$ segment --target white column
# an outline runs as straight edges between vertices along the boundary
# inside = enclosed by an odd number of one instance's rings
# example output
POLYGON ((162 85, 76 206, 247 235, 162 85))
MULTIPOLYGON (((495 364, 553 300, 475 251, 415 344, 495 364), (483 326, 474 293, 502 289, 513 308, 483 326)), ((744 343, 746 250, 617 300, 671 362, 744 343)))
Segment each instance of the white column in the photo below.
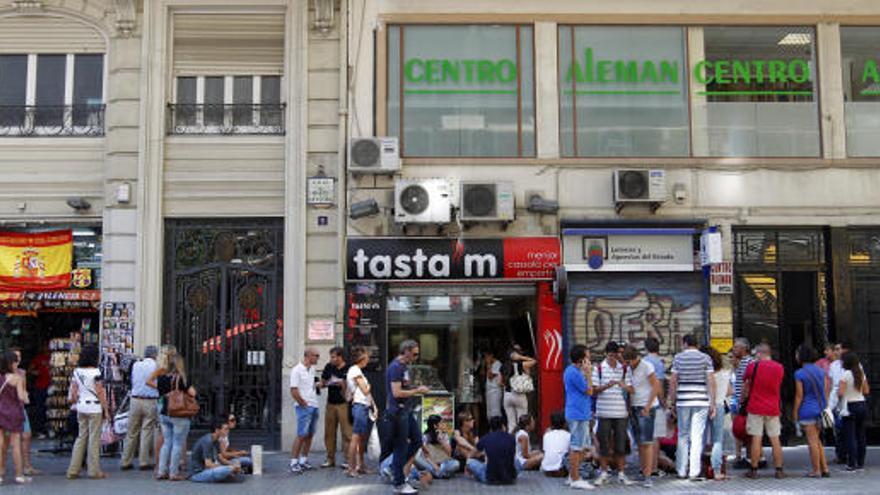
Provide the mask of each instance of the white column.
POLYGON ((145 344, 160 342, 162 321, 163 247, 164 236, 162 200, 163 196, 165 71, 168 66, 166 53, 167 25, 167 9, 165 0, 155 0, 145 3, 142 45, 140 125, 142 131, 139 146, 137 201, 138 248, 136 278, 136 307, 135 348, 141 350, 145 344))
POLYGON ((831 159, 846 158, 846 137, 845 118, 840 31, 840 24, 831 22, 820 22, 817 26, 817 58, 820 65, 813 77, 814 85, 818 80, 821 115, 820 123, 822 137, 823 157, 831 159))
POLYGON ((535 48, 535 63, 537 157, 542 158, 558 158, 560 153, 559 140, 559 103, 557 62, 558 64, 557 24, 553 22, 537 22, 535 26, 534 38, 535 48))
POLYGON ((706 90, 705 84, 700 83, 692 76, 695 63, 705 59, 705 49, 704 32, 702 27, 689 27, 686 32, 687 40, 687 50, 689 61, 685 76, 689 82, 689 94, 691 105, 691 144, 694 156, 707 156, 709 152, 707 97, 698 93, 706 90))
POLYGON ((303 194, 306 175, 306 165, 307 95, 308 1, 298 0, 291 3, 287 12, 286 33, 285 77, 281 80, 287 84, 288 103, 286 117, 285 189, 284 278, 284 335, 283 366, 281 383, 282 391, 282 449, 289 445, 295 432, 295 425, 292 414, 292 401, 288 389, 290 371, 302 354, 305 345, 304 316, 306 273, 306 234, 305 230, 306 214, 303 194))

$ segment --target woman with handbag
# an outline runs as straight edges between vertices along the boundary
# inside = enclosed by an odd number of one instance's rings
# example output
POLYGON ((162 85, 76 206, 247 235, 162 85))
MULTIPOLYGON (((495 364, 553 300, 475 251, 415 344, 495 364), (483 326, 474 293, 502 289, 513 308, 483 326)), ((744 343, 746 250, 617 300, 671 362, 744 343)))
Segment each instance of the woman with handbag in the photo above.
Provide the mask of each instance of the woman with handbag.
MULTIPOLYGON (((7 351, 0 355, 0 443, 11 443, 15 473, 14 482, 18 484, 25 484, 32 480, 24 475, 23 470, 24 465, 22 450, 22 433, 24 428, 25 418, 23 406, 28 400, 23 377, 17 372, 19 360, 15 352, 7 351)), ((6 449, 4 444, 0 461, 0 484, 5 474, 6 458, 6 449)))
POLYGON ((71 400, 76 406, 79 433, 74 445, 69 466, 67 472, 67 479, 75 479, 79 477, 84 455, 87 451, 87 465, 89 477, 93 479, 102 479, 108 477, 100 468, 100 456, 102 424, 104 418, 109 418, 108 408, 102 375, 98 367, 98 349, 95 345, 83 346, 79 359, 78 365, 74 370, 71 379, 71 400))
POLYGON ((525 355, 519 344, 515 344, 508 354, 505 377, 506 387, 503 397, 503 406, 507 419, 508 427, 507 431, 512 432, 516 429, 518 419, 522 416, 528 414, 528 394, 534 390, 534 384, 530 372, 536 363, 535 359, 525 355))
MULTIPOLYGON (((810 478, 829 477, 829 470, 822 442, 821 435, 823 428, 823 417, 831 413, 826 411, 828 404, 828 388, 825 378, 825 372, 815 364, 818 356, 815 350, 806 344, 802 344, 798 347, 795 358, 802 367, 795 372, 795 399, 792 419, 799 423, 806 434, 812 467, 812 471, 805 475, 810 478)), ((833 428, 833 417, 830 417, 831 424, 833 428)))
POLYGON ((198 405, 195 399, 196 390, 188 384, 182 357, 176 355, 169 360, 166 372, 155 380, 156 387, 163 398, 160 414, 160 421, 164 442, 160 452, 156 478, 160 480, 168 479, 172 481, 181 481, 187 477, 180 475, 180 463, 191 422, 191 418, 198 413, 198 405))
POLYGON ((868 414, 865 396, 869 391, 862 367, 856 353, 849 351, 842 358, 844 372, 840 381, 838 391, 842 422, 842 427, 847 453, 847 472, 859 471, 864 469, 864 462, 866 454, 866 435, 865 422, 868 414))

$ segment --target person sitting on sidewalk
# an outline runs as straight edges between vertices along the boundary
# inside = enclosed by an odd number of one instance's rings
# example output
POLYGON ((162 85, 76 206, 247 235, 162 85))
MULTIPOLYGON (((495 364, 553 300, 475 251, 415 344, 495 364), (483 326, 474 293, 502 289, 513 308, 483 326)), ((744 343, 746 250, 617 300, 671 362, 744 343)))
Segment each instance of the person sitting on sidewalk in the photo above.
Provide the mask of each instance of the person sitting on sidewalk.
POLYGON ((526 414, 519 417, 517 423, 517 428, 515 432, 515 438, 517 445, 516 459, 520 470, 538 470, 544 457, 544 453, 539 450, 531 450, 529 434, 535 430, 535 422, 531 415, 526 414))
POLYGON ((415 464, 420 469, 430 472, 434 479, 447 479, 453 477, 459 470, 460 462, 452 457, 452 448, 447 434, 443 429, 441 415, 431 415, 427 421, 427 428, 423 435, 422 446, 415 459, 415 464))
POLYGON ((502 485, 515 484, 519 469, 515 462, 516 442, 513 436, 505 431, 505 423, 502 417, 494 416, 489 419, 490 432, 479 441, 476 447, 480 451, 486 453, 487 461, 483 462, 472 458, 467 463, 467 470, 481 483, 502 485))
POLYGON ((235 415, 230 413, 226 415, 227 421, 227 434, 218 439, 219 453, 219 459, 223 465, 231 465, 236 464, 240 466, 244 474, 251 474, 253 465, 252 460, 249 456, 247 451, 234 449, 230 447, 229 433, 237 427, 237 419, 235 415))
POLYGON ((551 414, 551 427, 544 433, 543 440, 544 456, 541 463, 541 470, 546 477, 564 478, 569 475, 566 465, 566 457, 569 451, 571 442, 571 433, 566 430, 566 423, 563 411, 557 411, 551 414))
POLYGON ((222 465, 218 456, 218 442, 221 437, 228 436, 229 429, 226 421, 214 420, 211 424, 211 432, 204 435, 194 444, 192 451, 191 473, 190 480, 194 482, 207 483, 214 483, 228 481, 235 481, 242 468, 237 465, 222 465))

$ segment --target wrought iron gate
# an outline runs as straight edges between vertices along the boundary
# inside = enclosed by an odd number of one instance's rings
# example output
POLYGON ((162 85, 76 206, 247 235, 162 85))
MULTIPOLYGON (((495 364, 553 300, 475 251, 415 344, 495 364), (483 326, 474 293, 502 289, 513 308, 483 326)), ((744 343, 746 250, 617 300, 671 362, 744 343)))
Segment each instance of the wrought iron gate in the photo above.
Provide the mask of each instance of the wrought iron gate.
POLYGON ((189 379, 198 391, 201 413, 194 419, 193 429, 205 427, 211 418, 228 411, 237 414, 239 428, 267 446, 277 447, 280 428, 280 388, 283 324, 282 315, 283 219, 249 219, 217 221, 202 219, 166 220, 165 245, 164 342, 175 345, 185 361, 189 379))

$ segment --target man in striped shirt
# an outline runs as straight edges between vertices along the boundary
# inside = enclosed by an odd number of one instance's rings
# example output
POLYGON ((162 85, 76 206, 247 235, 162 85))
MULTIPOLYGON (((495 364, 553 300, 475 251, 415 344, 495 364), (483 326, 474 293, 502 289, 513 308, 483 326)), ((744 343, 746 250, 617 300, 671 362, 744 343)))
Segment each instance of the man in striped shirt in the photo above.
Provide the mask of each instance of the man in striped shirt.
POLYGON ((676 457, 677 474, 680 479, 687 477, 692 481, 704 481, 700 474, 704 435, 707 421, 715 416, 715 391, 714 368, 710 357, 698 350, 696 336, 688 334, 682 338, 685 349, 675 356, 671 371, 669 404, 671 408, 676 407, 675 412, 678 419, 678 439, 676 457))
POLYGON ((605 349, 606 358, 593 369, 592 376, 593 390, 596 395, 596 416, 598 420, 597 438, 599 442, 601 473, 594 483, 597 487, 609 482, 609 464, 613 464, 618 472, 618 479, 621 484, 630 485, 634 483, 624 475, 625 459, 629 443, 627 428, 629 414, 624 393, 632 394, 634 390, 632 386, 632 370, 628 370, 622 362, 621 349, 617 342, 609 341, 605 349))
MULTIPOLYGON (((748 339, 744 337, 740 337, 734 340, 733 353, 735 363, 734 382, 734 389, 732 411, 736 412, 742 402, 742 391, 744 376, 748 366, 754 361, 750 354, 750 343, 748 339)), ((743 442, 737 438, 735 440, 735 449, 736 458, 734 462, 734 467, 740 469, 746 469, 750 467, 750 463, 742 457, 743 442)), ((748 456, 748 448, 746 452, 748 456)))

